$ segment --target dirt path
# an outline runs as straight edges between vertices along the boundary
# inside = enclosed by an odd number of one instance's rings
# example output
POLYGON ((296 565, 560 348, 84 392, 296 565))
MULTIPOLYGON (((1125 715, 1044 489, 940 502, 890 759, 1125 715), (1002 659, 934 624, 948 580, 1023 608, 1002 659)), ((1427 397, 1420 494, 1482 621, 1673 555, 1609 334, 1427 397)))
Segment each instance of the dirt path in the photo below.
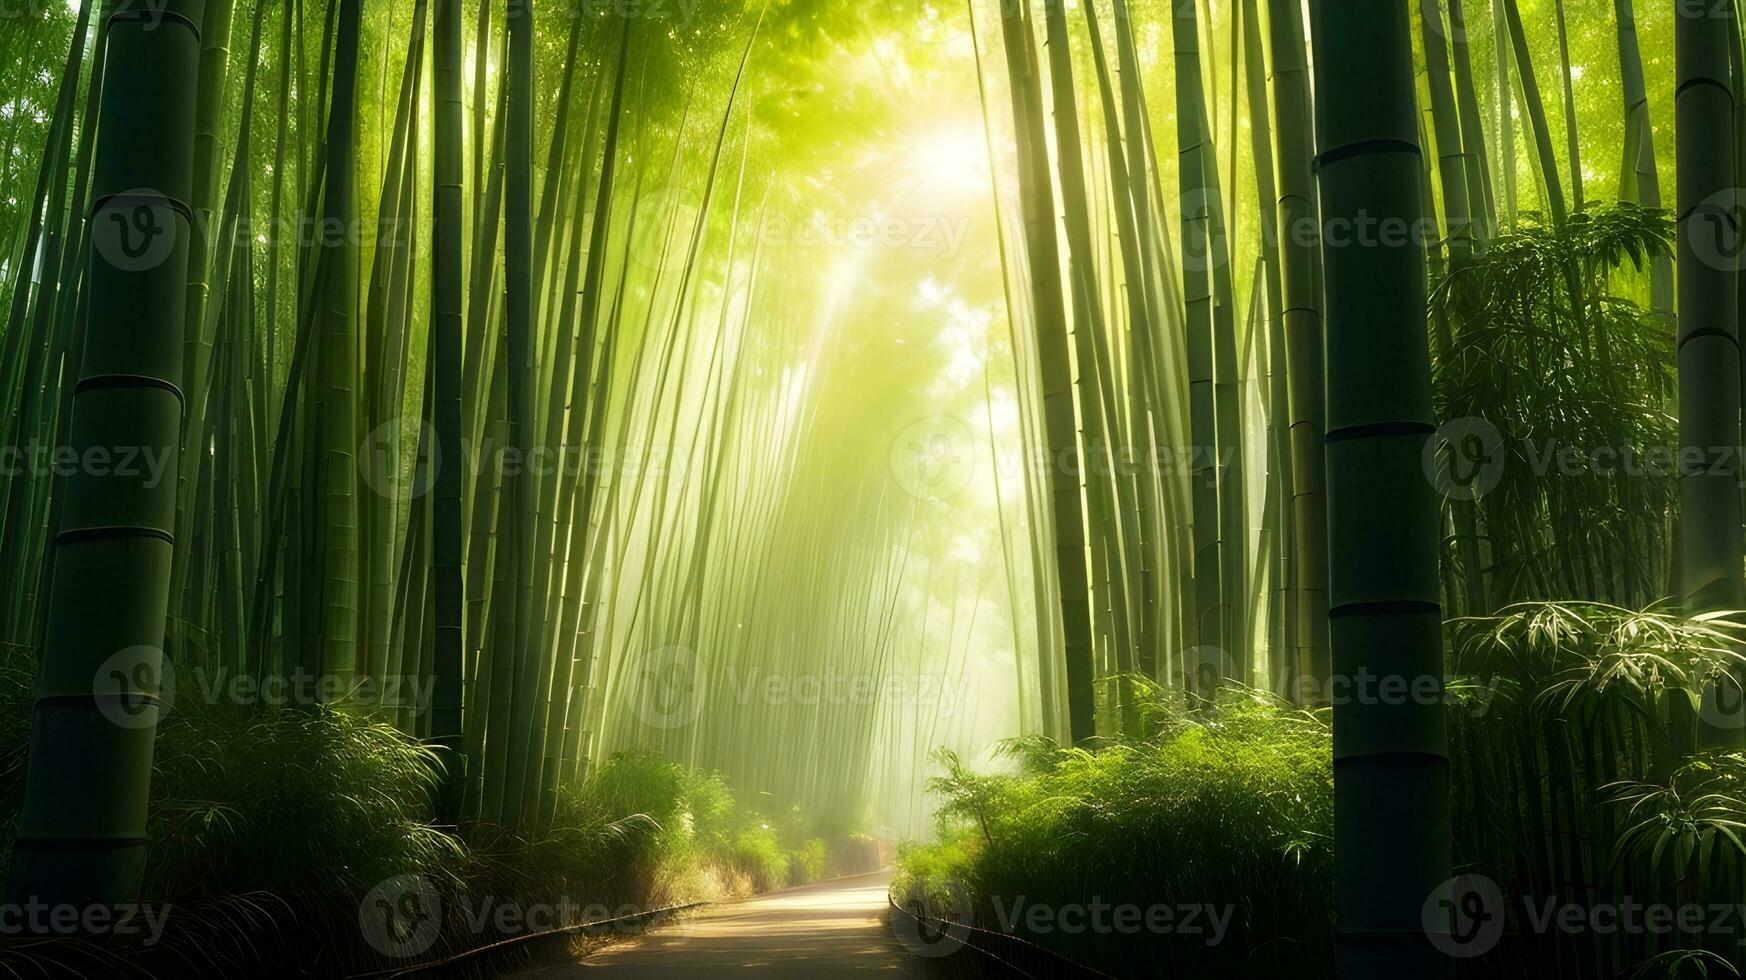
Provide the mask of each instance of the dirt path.
POLYGON ((907 953, 886 924, 888 872, 802 887, 712 908, 697 916, 600 951, 583 962, 518 973, 515 980, 711 980, 718 977, 749 977, 803 980, 876 975, 896 980, 934 976, 925 962, 907 953))

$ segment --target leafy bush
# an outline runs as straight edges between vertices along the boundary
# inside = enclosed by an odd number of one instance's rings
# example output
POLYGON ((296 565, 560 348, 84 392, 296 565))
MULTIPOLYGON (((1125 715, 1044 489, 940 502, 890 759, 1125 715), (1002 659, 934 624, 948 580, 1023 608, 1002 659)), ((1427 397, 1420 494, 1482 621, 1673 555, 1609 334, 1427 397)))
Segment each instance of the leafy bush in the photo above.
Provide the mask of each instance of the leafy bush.
MULTIPOLYGON (((804 837, 790 842, 760 813, 740 805, 721 776, 695 773, 653 754, 625 754, 604 761, 582 785, 563 790, 551 824, 523 831, 472 823, 451 834, 431 826, 432 758, 426 749, 389 725, 335 708, 254 710, 187 699, 166 713, 158 730, 145 899, 171 908, 161 945, 111 954, 87 944, 32 943, 0 948, 0 970, 13 975, 59 975, 76 967, 94 976, 221 975, 287 976, 342 975, 409 964, 372 949, 359 927, 360 904, 382 886, 406 881, 437 896, 444 928, 422 957, 433 959, 501 939, 488 925, 480 932, 478 910, 506 904, 568 906, 578 912, 644 910, 765 890, 822 873, 824 844, 804 837)), ((0 772, 0 853, 9 853, 22 793, 36 673, 32 650, 0 648, 0 772)), ((803 835, 810 825, 799 811, 789 811, 782 826, 803 835)))
MULTIPOLYGON (((1682 617, 1660 610, 1637 611, 1588 601, 1513 605, 1492 616, 1455 621, 1454 669, 1465 678, 1450 723, 1457 870, 1493 880, 1504 898, 1508 927, 1493 954, 1475 963, 1479 975, 1530 977, 1558 971, 1560 964, 1581 963, 1586 975, 1690 976, 1707 967, 1713 976, 1734 973, 1705 950, 1703 937, 1632 930, 1613 936, 1537 928, 1521 914, 1527 905, 1574 901, 1582 906, 1618 908, 1627 904, 1732 902, 1739 892, 1743 864, 1738 830, 1746 826, 1746 764, 1736 752, 1698 752, 1698 720, 1715 708, 1703 706, 1703 691, 1737 686, 1745 627, 1731 616, 1682 617)), ((1729 957, 1739 959, 1738 935, 1707 939, 1729 957)))
POLYGON ((1015 771, 994 775, 974 774, 949 752, 937 756, 947 772, 930 786, 941 795, 941 845, 904 847, 893 888, 899 902, 940 912, 966 912, 979 926, 1011 932, 1107 971, 1143 961, 1149 975, 1276 975, 1288 968, 1331 968, 1332 814, 1331 740, 1325 721, 1258 692, 1229 689, 1212 710, 1196 714, 1156 691, 1143 711, 1156 734, 1111 745, 1098 752, 1062 748, 1040 737, 1004 743, 1003 752, 1015 771), (1130 934, 1069 931, 1065 910, 1089 901, 1148 910, 1164 902, 1184 929, 1130 934), (1205 906, 1229 920, 1216 936, 1207 917, 1192 932, 1179 913, 1185 905, 1205 906), (1024 911, 1038 906, 1061 914, 1060 928, 1031 929, 1024 911))
POLYGON ((1557 228, 1532 213, 1437 285, 1429 302, 1438 347, 1434 373, 1437 417, 1449 442, 1444 475, 1456 482, 1474 479, 1473 526, 1461 529, 1450 558, 1484 594, 1477 604, 1462 602, 1465 614, 1485 613, 1507 602, 1574 595, 1642 605, 1664 594, 1667 515, 1675 503, 1675 468, 1651 449, 1680 445, 1676 421, 1666 410, 1675 390, 1674 335, 1670 319, 1621 294, 1640 280, 1626 271, 1671 254, 1675 228, 1669 212, 1619 203, 1590 207, 1557 228), (1603 447, 1614 454, 1568 466, 1555 453, 1585 453, 1603 447))

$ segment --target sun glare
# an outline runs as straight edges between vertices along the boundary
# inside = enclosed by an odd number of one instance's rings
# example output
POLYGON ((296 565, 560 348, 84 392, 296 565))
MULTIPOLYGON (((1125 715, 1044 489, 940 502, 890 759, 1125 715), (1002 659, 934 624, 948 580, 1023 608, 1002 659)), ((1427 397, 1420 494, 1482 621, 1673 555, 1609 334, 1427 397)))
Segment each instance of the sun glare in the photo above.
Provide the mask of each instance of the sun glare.
POLYGON ((912 156, 916 172, 931 186, 938 189, 965 192, 985 191, 989 178, 987 151, 980 122, 966 120, 922 135, 918 140, 912 156))

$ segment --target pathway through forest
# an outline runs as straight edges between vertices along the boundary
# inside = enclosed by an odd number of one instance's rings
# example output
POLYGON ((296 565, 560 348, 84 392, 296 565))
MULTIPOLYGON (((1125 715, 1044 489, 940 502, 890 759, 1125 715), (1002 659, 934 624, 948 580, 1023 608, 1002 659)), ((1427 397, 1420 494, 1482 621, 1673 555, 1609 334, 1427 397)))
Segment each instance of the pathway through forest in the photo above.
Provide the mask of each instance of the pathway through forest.
POLYGON ((581 963, 535 969, 517 975, 515 980, 693 980, 728 976, 755 975, 761 980, 806 980, 875 973, 894 980, 931 976, 925 961, 911 955, 894 938, 885 920, 889 871, 801 887, 711 908, 705 913, 598 952, 581 963))

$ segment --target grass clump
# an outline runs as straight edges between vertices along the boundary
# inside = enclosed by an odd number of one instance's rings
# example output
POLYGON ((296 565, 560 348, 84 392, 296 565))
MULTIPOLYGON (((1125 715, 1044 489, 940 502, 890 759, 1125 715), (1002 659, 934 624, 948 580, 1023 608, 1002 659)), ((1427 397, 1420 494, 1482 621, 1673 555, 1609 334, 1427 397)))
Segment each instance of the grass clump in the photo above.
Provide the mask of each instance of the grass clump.
POLYGON ((1330 734, 1323 718, 1291 708, 1265 693, 1231 688, 1206 710, 1194 711, 1170 694, 1153 690, 1145 707, 1148 736, 1118 741, 1093 754, 1036 737, 1002 743, 1005 773, 975 774, 950 752, 938 755, 946 773, 930 785, 941 796, 939 844, 903 848, 893 891, 899 902, 1016 935, 1112 973, 1126 964, 1145 963, 1148 975, 1276 975, 1270 970, 1331 965, 1332 763, 1330 734))

